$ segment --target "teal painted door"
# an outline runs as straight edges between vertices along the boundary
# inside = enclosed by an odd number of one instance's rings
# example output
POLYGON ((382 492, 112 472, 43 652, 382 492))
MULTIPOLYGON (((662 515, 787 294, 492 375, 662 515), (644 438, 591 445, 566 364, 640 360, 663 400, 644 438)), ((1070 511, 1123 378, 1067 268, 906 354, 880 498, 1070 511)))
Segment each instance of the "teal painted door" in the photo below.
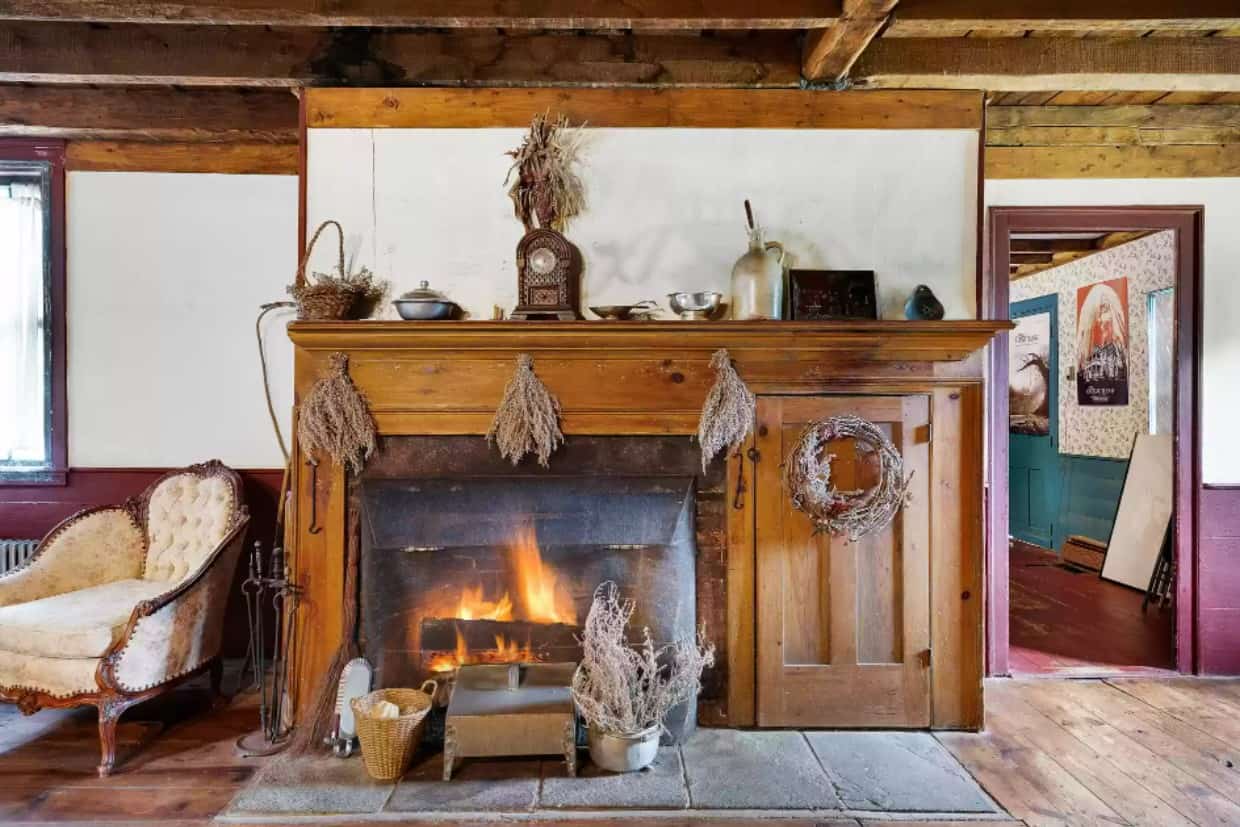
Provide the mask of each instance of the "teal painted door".
POLYGON ((1010 533, 1014 538, 1046 548, 1053 547, 1061 478, 1057 443, 1058 395, 1058 365, 1057 296, 1051 295, 1010 304, 1010 317, 1017 325, 1010 335, 1009 397, 1010 417, 1009 427, 1010 533))

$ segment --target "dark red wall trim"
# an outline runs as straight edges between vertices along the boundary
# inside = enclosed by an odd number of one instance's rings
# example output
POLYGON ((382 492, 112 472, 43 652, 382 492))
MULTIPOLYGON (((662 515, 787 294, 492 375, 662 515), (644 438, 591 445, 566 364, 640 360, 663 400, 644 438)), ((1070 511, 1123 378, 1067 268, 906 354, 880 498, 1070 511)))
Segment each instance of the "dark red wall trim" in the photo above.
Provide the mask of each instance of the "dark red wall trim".
MULTIPOLYGON (((140 492, 172 468, 74 468, 67 473, 67 484, 62 487, 44 486, 13 486, 0 488, 0 538, 40 539, 60 521, 84 508, 119 503, 140 492)), ((282 469, 253 469, 240 471, 247 505, 252 515, 246 539, 247 547, 260 539, 268 550, 274 534, 282 473, 282 469)), ((241 657, 245 652, 247 641, 247 621, 239 587, 245 576, 245 563, 239 565, 226 618, 224 652, 228 657, 241 657)))
POLYGON ((51 346, 52 390, 51 432, 51 468, 44 478, 36 482, 10 482, 0 478, 0 486, 17 485, 64 485, 67 468, 67 422, 66 363, 67 346, 66 309, 65 174, 65 142, 60 140, 0 139, 0 159, 49 162, 51 175, 50 276, 52 341, 51 346))
MULTIPOLYGON (((1177 239, 1177 365, 1174 407, 1176 422, 1175 479, 1175 537, 1177 568, 1177 669, 1182 672, 1219 671, 1209 666, 1220 661, 1220 650, 1240 650, 1240 588, 1210 592, 1211 603, 1200 602, 1203 567, 1219 568, 1240 563, 1240 558, 1215 555, 1215 546, 1199 543, 1200 457, 1199 396, 1201 361, 1201 281, 1203 206, 1137 206, 1133 207, 991 207, 985 318, 1008 318, 1010 232, 1175 230, 1177 239), (1232 632, 1222 622, 1230 618, 1232 632), (1235 617, 1217 612, 1236 612, 1235 617)), ((1000 334, 990 348, 988 400, 990 511, 987 533, 987 659, 989 675, 1008 674, 1008 453, 1007 334, 1000 334)))

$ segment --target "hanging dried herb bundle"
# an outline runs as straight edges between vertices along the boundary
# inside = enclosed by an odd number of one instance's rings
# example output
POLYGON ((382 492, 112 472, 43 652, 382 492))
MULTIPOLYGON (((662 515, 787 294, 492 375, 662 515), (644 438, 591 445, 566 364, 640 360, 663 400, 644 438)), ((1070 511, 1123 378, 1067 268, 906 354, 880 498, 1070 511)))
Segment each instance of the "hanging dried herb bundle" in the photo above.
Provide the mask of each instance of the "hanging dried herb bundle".
POLYGON ((812 424, 804 430, 785 464, 784 483, 793 507, 809 515, 817 531, 847 535, 852 541, 886 527, 907 500, 911 475, 906 479, 903 470, 903 459, 898 450, 877 425, 854 415, 838 415, 812 424), (831 476, 833 455, 827 452, 830 441, 854 439, 858 454, 874 454, 879 464, 879 482, 870 489, 842 491, 835 488, 831 476))
POLYGON ((710 364, 717 374, 716 382, 709 392, 703 407, 699 423, 698 436, 702 454, 702 466, 704 473, 712 459, 723 449, 739 445, 752 430, 755 413, 755 397, 733 367, 728 352, 723 348, 713 354, 710 364))
POLYGON ((533 372, 533 359, 526 353, 517 356, 517 369, 507 386, 486 438, 497 446, 501 455, 515 466, 526 453, 535 453, 541 466, 548 467, 550 455, 564 439, 559 424, 560 405, 533 372))
POLYGON ((339 352, 331 355, 328 372, 317 381, 301 404, 298 414, 297 435, 302 451, 316 462, 327 456, 340 465, 348 464, 355 473, 359 473, 377 446, 375 425, 366 401, 351 380, 347 372, 348 356, 339 352))
POLYGON ((553 121, 548 114, 539 114, 533 120, 528 133, 519 148, 507 153, 515 159, 504 184, 511 182, 509 195, 513 202, 515 215, 523 224, 527 232, 539 227, 563 231, 568 220, 580 213, 585 207, 584 185, 572 168, 577 161, 584 134, 580 129, 570 128, 565 116, 553 121))
POLYGON ((647 628, 641 644, 632 648, 627 642, 628 625, 635 608, 633 600, 619 600, 616 583, 608 581, 596 588, 581 640, 584 656, 573 677, 571 691, 576 705, 589 725, 604 733, 624 736, 637 734, 653 726, 661 726, 666 715, 677 705, 696 698, 700 691, 702 671, 714 663, 715 648, 705 640, 704 628, 699 631, 697 640, 682 640, 660 647, 655 646, 647 628))

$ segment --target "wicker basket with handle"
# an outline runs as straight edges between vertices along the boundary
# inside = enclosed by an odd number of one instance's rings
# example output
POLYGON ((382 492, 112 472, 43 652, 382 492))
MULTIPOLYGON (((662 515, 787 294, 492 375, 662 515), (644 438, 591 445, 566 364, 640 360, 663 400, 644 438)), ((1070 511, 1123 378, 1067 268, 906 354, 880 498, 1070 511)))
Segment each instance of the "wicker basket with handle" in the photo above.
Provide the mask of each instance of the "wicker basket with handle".
POLYGON ((362 291, 360 285, 351 284, 345 268, 344 240, 343 229, 337 221, 329 219, 320 224, 311 238, 298 267, 293 285, 288 290, 298 303, 298 319, 312 321, 349 319, 362 291), (334 276, 324 277, 320 274, 315 274, 318 280, 313 282, 306 275, 307 266, 314 247, 321 234, 329 225, 335 227, 339 235, 337 272, 334 276))
POLYGON ((398 779, 403 775, 420 740, 424 721, 432 706, 432 699, 437 690, 436 681, 426 680, 420 689, 397 688, 381 689, 351 701, 364 764, 369 774, 376 780, 387 781, 398 779), (381 701, 387 701, 400 707, 399 717, 386 719, 371 717, 372 706, 381 701))

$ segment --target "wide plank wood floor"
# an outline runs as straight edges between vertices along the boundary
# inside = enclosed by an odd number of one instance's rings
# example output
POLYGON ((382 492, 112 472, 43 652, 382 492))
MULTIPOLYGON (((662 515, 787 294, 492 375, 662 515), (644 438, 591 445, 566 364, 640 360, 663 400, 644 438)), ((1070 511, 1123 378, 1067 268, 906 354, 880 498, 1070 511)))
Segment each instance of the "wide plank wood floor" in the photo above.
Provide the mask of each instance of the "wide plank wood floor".
MULTIPOLYGON (((1240 825, 1240 680, 1178 678, 1067 680, 995 680, 987 682, 987 731, 983 733, 940 733, 939 738, 1017 822, 1032 825, 1240 825)), ((137 709, 122 725, 120 771, 108 780, 94 777, 97 749, 94 711, 47 710, 27 719, 12 707, 0 707, 0 824, 206 825, 258 768, 259 760, 237 757, 233 742, 256 725, 254 696, 240 696, 225 709, 211 710, 205 690, 190 687, 137 709)), ((891 821, 844 819, 728 819, 692 820, 671 815, 654 823, 670 827, 692 824, 745 825, 873 825, 891 821)), ((577 819, 542 822, 560 827, 575 827, 637 822, 577 819)), ((899 821, 904 825, 929 825, 935 822, 899 821)))

